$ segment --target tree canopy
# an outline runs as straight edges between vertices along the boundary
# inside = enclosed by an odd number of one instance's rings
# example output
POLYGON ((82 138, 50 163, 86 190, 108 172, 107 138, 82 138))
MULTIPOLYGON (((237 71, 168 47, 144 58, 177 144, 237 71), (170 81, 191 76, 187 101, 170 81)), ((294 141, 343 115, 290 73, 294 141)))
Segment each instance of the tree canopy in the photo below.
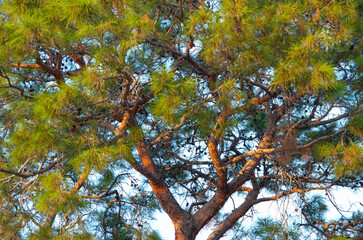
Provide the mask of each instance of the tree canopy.
MULTIPOLYGON (((342 213, 341 219, 325 219, 323 213, 327 211, 326 202, 334 198, 331 190, 337 187, 361 190, 363 186, 362 129, 362 87, 361 20, 362 2, 351 0, 199 0, 2 0, 0 11, 0 237, 8 239, 161 239, 150 227, 154 211, 161 210, 167 213, 175 227, 175 240, 193 240, 206 224, 213 230, 208 240, 219 239, 240 224, 258 203, 294 197, 300 207, 295 210, 301 216, 296 223, 302 232, 314 232, 320 239, 356 237, 363 230, 363 216, 356 206, 352 207, 353 213, 342 213), (240 199, 231 212, 223 208, 230 198, 240 199)), ((239 233, 241 239, 299 239, 299 229, 277 227, 276 219, 254 216, 256 227, 239 233)))

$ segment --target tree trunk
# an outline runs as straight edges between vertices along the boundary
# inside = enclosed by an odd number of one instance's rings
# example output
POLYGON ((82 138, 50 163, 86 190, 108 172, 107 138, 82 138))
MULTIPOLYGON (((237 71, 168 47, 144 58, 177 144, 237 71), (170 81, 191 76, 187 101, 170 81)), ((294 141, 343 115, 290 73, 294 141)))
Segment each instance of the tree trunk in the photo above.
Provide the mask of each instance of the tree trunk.
POLYGON ((181 222, 174 222, 175 230, 175 240, 194 240, 196 237, 198 233, 198 232, 195 227, 195 225, 191 217, 190 219, 185 219, 181 222))

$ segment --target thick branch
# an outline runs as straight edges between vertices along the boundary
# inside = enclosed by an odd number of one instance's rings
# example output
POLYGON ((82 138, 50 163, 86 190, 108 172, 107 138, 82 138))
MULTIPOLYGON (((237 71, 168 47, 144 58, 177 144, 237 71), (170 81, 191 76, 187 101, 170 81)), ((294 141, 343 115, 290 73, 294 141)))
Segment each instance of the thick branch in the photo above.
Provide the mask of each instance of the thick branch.
MULTIPOLYGON (((244 166, 239 172, 235 178, 228 184, 228 188, 230 192, 230 194, 232 194, 239 189, 239 187, 243 185, 250 177, 253 171, 257 166, 263 157, 263 150, 260 154, 256 154, 251 157, 244 166)), ((267 123, 266 130, 263 137, 258 146, 258 149, 268 149, 272 145, 272 141, 274 134, 276 130, 276 125, 280 115, 278 112, 276 112, 272 114, 269 114, 267 123)))
POLYGON ((229 215, 213 232, 208 238, 208 240, 217 240, 221 238, 224 234, 226 232, 243 216, 247 213, 247 212, 255 203, 255 199, 257 198, 259 191, 255 189, 248 193, 245 200, 243 204, 242 204, 229 215))
POLYGON ((227 190, 227 173, 225 168, 223 168, 223 164, 221 160, 220 155, 218 151, 218 147, 220 136, 222 135, 225 123, 230 115, 230 106, 227 106, 222 110, 213 130, 213 134, 210 137, 207 144, 209 152, 209 154, 216 169, 218 178, 217 181, 217 191, 216 193, 217 197, 221 194, 226 194, 227 190))
POLYGON ((47 73, 52 75, 54 77, 58 84, 59 84, 65 81, 64 80, 63 75, 61 71, 54 68, 45 63, 38 57, 36 60, 37 65, 39 65, 42 70, 47 73))
POLYGON ((170 217, 175 225, 179 225, 187 219, 190 218, 190 214, 182 209, 172 194, 166 184, 162 179, 155 164, 150 155, 149 150, 143 138, 138 140, 136 144, 136 148, 139 156, 144 167, 149 171, 151 176, 145 175, 149 180, 154 193, 163 208, 170 217))
POLYGON ((88 169, 83 171, 80 177, 74 186, 70 191, 71 193, 74 192, 78 191, 83 185, 87 179, 90 171, 88 169))

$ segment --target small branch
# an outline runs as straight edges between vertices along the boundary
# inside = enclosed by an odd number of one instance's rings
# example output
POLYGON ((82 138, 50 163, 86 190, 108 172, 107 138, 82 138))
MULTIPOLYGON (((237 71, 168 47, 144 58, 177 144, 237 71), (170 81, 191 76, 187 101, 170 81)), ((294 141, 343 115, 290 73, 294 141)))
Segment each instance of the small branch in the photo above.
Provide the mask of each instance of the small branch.
POLYGON ((66 77, 71 77, 76 75, 80 73, 81 71, 81 69, 77 69, 69 71, 65 72, 61 72, 64 79, 66 77))
POLYGON ((334 185, 329 185, 325 187, 321 187, 309 188, 305 190, 299 189, 296 187, 290 190, 286 191, 285 191, 281 193, 271 197, 267 197, 258 199, 255 201, 255 204, 268 201, 276 200, 286 196, 290 195, 294 193, 298 193, 302 194, 310 191, 317 190, 323 190, 331 188, 334 185))
POLYGON ((353 229, 356 230, 358 229, 354 227, 354 225, 363 224, 360 222, 352 221, 347 223, 335 222, 331 222, 327 223, 324 225, 323 226, 324 229, 326 229, 330 227, 331 226, 340 226, 338 225, 345 226, 349 226, 353 229))
POLYGON ((54 83, 49 85, 44 89, 45 90, 41 93, 43 94, 44 93, 50 88, 54 87, 58 87, 58 84, 54 83))
POLYGON ((113 194, 115 194, 116 197, 114 198, 119 199, 119 195, 117 190, 110 191, 112 190, 110 189, 112 189, 114 185, 117 181, 119 177, 125 175, 129 175, 130 177, 130 174, 128 173, 124 173, 117 175, 117 176, 111 185, 110 185, 108 189, 104 194, 95 196, 81 196, 84 198, 93 199, 97 199, 109 196, 113 194))
POLYGON ((193 36, 190 36, 190 40, 188 45, 186 49, 186 56, 189 57, 190 55, 190 49, 194 47, 194 40, 193 36))
POLYGON ((117 190, 112 190, 114 191, 108 191, 105 193, 101 195, 93 196, 82 196, 83 198, 92 199, 98 199, 109 196, 115 194, 115 199, 119 200, 117 199, 119 199, 119 195, 117 190))
POLYGON ((175 153, 170 151, 169 153, 171 153, 173 157, 174 157, 179 160, 185 163, 192 165, 213 165, 213 162, 209 161, 190 161, 186 160, 178 155, 174 154, 175 153))
MULTIPOLYGON (((263 103, 267 102, 279 94, 282 91, 278 90, 280 91, 277 91, 273 93, 268 94, 268 92, 266 95, 259 97, 252 98, 249 104, 252 105, 259 105, 263 103)), ((243 106, 243 108, 246 108, 246 106, 243 106)))
POLYGON ((300 125, 299 127, 298 125, 296 129, 306 129, 323 125, 327 125, 327 124, 335 122, 347 117, 348 117, 352 114, 350 113, 346 113, 344 114, 334 118, 328 119, 330 120, 322 121, 316 120, 312 122, 300 125))
POLYGON ((316 226, 311 222, 303 211, 302 210, 302 214, 309 226, 310 226, 319 232, 328 239, 332 236, 329 235, 325 232, 316 226))
POLYGON ((15 175, 16 176, 23 178, 28 178, 37 175, 41 174, 51 169, 55 166, 62 161, 62 159, 58 159, 50 164, 46 167, 38 171, 37 171, 30 173, 21 173, 16 171, 5 169, 0 168, 0 172, 2 172, 15 175))
POLYGON ((319 138, 318 138, 311 142, 307 144, 303 145, 297 146, 298 149, 304 149, 308 148, 312 146, 318 142, 331 139, 337 136, 341 133, 345 131, 347 129, 343 128, 341 129, 335 133, 330 135, 323 136, 319 138))
POLYGON ((241 187, 237 190, 240 191, 247 192, 251 192, 253 189, 249 187, 241 187))
POLYGON ((193 203, 191 204, 188 210, 188 213, 192 213, 191 212, 194 206, 203 205, 207 203, 207 201, 201 201, 203 202, 199 202, 193 203))
POLYGON ((161 47, 162 47, 170 51, 172 56, 175 56, 175 58, 182 58, 186 60, 196 69, 206 76, 209 77, 212 75, 211 71, 207 68, 201 63, 196 60, 189 55, 185 55, 182 53, 176 50, 175 47, 167 46, 161 43, 155 43, 155 41, 148 39, 150 40, 146 40, 152 45, 155 45, 161 47))
POLYGON ((272 94, 268 88, 264 85, 258 82, 255 82, 247 78, 242 78, 245 80, 249 83, 260 88, 265 91, 268 95, 272 95, 272 94))
POLYGON ((178 130, 181 126, 182 127, 185 121, 185 119, 187 115, 188 114, 184 114, 181 119, 180 123, 175 126, 176 127, 173 127, 172 131, 178 130))
POLYGON ((108 211, 112 205, 112 203, 119 201, 116 199, 112 199, 109 204, 105 211, 102 221, 102 226, 105 232, 108 232, 106 228, 105 222, 106 216, 108 212, 108 211))

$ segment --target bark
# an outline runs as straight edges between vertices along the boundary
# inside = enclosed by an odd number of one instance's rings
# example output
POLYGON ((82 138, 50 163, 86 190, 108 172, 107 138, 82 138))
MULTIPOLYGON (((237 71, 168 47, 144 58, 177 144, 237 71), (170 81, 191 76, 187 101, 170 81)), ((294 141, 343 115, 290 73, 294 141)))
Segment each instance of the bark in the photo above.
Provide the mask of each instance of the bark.
POLYGON ((181 229, 180 231, 185 230, 186 220, 191 218, 191 215, 186 211, 180 207, 180 206, 170 191, 168 187, 165 183, 161 178, 159 173, 153 161, 150 156, 149 151, 146 144, 143 139, 136 143, 136 147, 143 166, 151 173, 153 177, 149 178, 150 184, 152 188, 155 195, 162 207, 172 220, 174 223, 176 228, 181 229))
POLYGON ((193 215, 193 219, 196 225, 196 229, 197 228, 199 232, 219 211, 224 205, 225 203, 228 199, 230 195, 226 194, 228 193, 223 193, 217 192, 212 198, 212 199, 207 202, 200 210, 193 215))
POLYGON ((8 66, 12 67, 23 68, 37 69, 41 69, 41 66, 38 64, 28 64, 14 63, 10 63, 8 66))
POLYGON ((195 228, 195 224, 191 216, 190 216, 180 221, 173 221, 175 228, 175 240, 194 240, 196 237, 199 231, 199 230, 195 228))
POLYGON ((70 191, 70 193, 76 192, 77 191, 81 188, 88 178, 88 176, 90 172, 90 171, 91 170, 87 169, 83 171, 80 177, 74 186, 70 191))
POLYGON ((259 192, 258 190, 253 190, 248 193, 248 194, 244 203, 242 204, 229 215, 213 232, 208 238, 208 240, 216 240, 221 238, 224 234, 226 232, 243 216, 245 215, 252 206, 254 206, 256 200, 259 192))

